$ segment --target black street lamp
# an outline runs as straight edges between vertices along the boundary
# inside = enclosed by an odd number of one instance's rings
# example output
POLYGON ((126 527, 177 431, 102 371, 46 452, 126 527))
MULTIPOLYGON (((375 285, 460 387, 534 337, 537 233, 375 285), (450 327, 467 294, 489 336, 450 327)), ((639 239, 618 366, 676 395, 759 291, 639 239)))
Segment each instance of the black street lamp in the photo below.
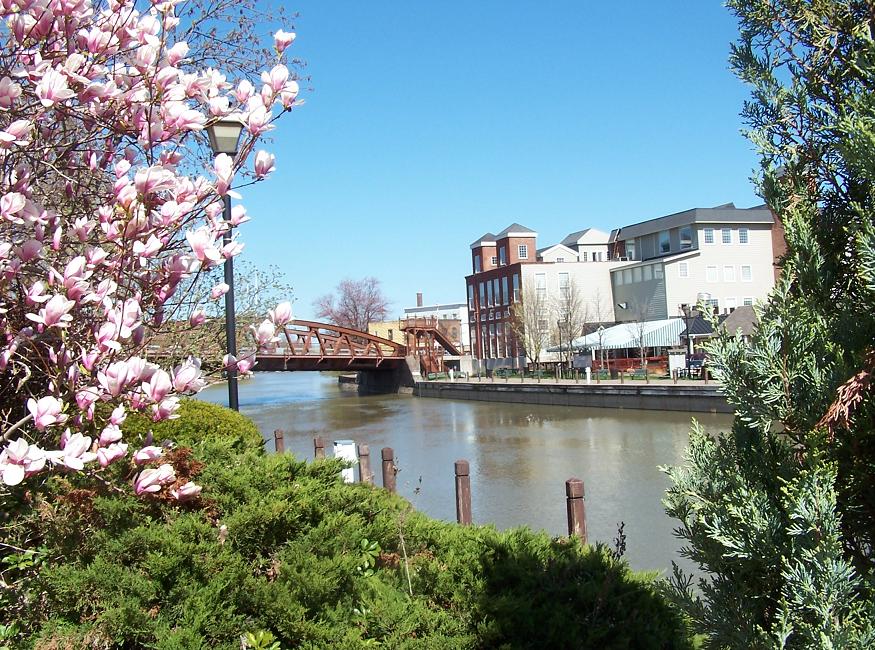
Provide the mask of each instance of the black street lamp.
MULTIPOLYGON (((221 152, 233 157, 238 153, 238 144, 243 125, 239 118, 232 116, 217 119, 206 128, 213 155, 218 156, 221 152)), ((234 298, 234 285, 233 258, 228 257, 224 264, 224 280, 229 288, 225 295, 225 318, 226 348, 228 354, 236 357, 236 322, 234 298)), ((227 374, 230 408, 239 411, 237 371, 234 367, 227 370, 227 374)), ((227 226, 223 236, 223 242, 226 246, 231 242, 232 236, 230 197, 226 193, 223 197, 224 211, 223 215, 227 226)))
POLYGON ((683 313, 686 325, 687 344, 686 363, 686 373, 688 378, 690 375, 690 361, 692 354, 692 339, 690 329, 690 322, 693 317, 693 311, 688 303, 684 303, 679 306, 679 310, 683 313))

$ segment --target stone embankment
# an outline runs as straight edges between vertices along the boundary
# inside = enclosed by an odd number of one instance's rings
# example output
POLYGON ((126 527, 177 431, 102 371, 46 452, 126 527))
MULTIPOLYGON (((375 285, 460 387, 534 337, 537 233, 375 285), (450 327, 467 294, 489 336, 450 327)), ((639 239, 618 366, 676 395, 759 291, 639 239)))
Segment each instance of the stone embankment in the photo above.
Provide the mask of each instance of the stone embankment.
POLYGON ((418 381, 413 392, 420 397, 567 406, 702 412, 732 413, 732 409, 719 391, 719 384, 715 382, 691 381, 655 381, 648 383, 640 380, 623 382, 613 381, 592 382, 589 386, 585 382, 542 380, 539 384, 536 380, 500 379, 473 379, 446 381, 418 381))

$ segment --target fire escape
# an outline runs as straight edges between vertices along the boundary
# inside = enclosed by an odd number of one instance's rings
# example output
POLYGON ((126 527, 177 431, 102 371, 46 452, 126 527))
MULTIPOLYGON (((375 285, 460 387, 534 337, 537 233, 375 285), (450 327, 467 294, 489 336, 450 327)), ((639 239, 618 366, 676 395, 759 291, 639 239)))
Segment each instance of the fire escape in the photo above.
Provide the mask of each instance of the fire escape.
POLYGON ((452 341, 448 329, 438 318, 409 318, 401 321, 400 329, 408 335, 408 349, 419 361, 421 373, 425 375, 429 373, 437 373, 445 371, 444 360, 444 353, 459 356, 461 353, 452 341))

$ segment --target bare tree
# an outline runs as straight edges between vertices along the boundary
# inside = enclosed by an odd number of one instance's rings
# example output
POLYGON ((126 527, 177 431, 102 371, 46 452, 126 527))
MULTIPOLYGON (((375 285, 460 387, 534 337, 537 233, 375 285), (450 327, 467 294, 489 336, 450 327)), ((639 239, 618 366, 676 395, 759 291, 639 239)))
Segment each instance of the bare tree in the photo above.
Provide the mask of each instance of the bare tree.
POLYGON ((590 299, 587 311, 588 319, 584 326, 584 333, 595 333, 598 341, 600 358, 600 369, 605 367, 604 333, 605 331, 604 324, 610 321, 610 304, 603 296, 600 289, 596 290, 590 299))
POLYGON ((646 373, 646 355, 645 336, 647 332, 647 318, 649 311, 649 303, 639 303, 631 306, 633 318, 633 321, 629 322, 626 327, 636 346, 639 350, 641 367, 646 373))
MULTIPOLYGON (((560 293, 552 302, 553 312, 555 316, 558 337, 560 345, 566 344, 564 355, 566 367, 571 368, 571 341, 584 334, 585 327, 589 319, 590 303, 585 298, 575 280, 571 278, 568 285, 560 288, 560 293)), ((562 349, 559 356, 563 354, 562 349)))
POLYGON ((334 324, 358 330, 367 333, 369 323, 383 321, 388 313, 389 301, 382 291, 379 280, 373 277, 367 277, 360 280, 345 279, 338 284, 335 294, 326 294, 316 299, 313 304, 318 318, 323 318, 334 324))
POLYGON ((545 291, 538 291, 531 280, 527 280, 523 286, 520 295, 520 300, 511 305, 511 314, 510 327, 519 344, 523 347, 526 356, 536 367, 540 361, 540 356, 549 339, 548 308, 545 291))

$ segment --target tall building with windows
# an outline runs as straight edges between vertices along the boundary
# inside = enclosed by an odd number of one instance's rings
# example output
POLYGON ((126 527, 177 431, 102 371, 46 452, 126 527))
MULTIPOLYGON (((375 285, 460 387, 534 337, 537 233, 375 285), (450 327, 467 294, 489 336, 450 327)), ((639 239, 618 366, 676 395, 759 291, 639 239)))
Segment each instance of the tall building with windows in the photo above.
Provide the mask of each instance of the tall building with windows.
MULTIPOLYGON (((466 278, 468 325, 472 355, 490 366, 515 366, 525 362, 524 353, 511 328, 511 309, 528 289, 540 297, 544 315, 538 326, 551 332, 556 313, 550 308, 571 290, 581 293, 591 319, 606 323, 664 319, 679 316, 681 304, 696 304, 700 297, 723 313, 768 297, 779 271, 776 263, 785 250, 782 228, 765 205, 741 210, 730 203, 712 208, 698 208, 617 228, 609 234, 591 228, 571 233, 557 244, 537 249, 537 232, 515 222, 496 235, 488 232, 471 243, 471 273, 466 278)), ((550 361, 550 353, 540 359, 550 361)))
MULTIPOLYGON (((590 317, 605 322, 613 322, 615 318, 610 288, 610 269, 622 263, 608 260, 608 234, 592 229, 574 234, 574 241, 537 250, 537 233, 515 222, 495 236, 489 232, 471 243, 472 273, 466 277, 467 304, 472 355, 478 359, 487 360, 486 366, 515 367, 525 363, 524 350, 514 334, 511 323, 513 304, 520 302, 525 292, 534 292, 543 308, 543 315, 537 325, 545 332, 552 331, 556 318, 556 305, 571 291, 584 291, 590 317)), ((552 354, 545 352, 541 354, 541 361, 550 361, 552 354)))
POLYGON ((777 260, 784 251, 783 230, 766 205, 741 210, 730 203, 712 208, 697 208, 631 225, 612 231, 609 244, 612 258, 627 261, 625 266, 611 271, 611 285, 619 322, 669 318, 678 315, 679 305, 696 303, 700 297, 721 312, 728 312, 737 307, 765 299, 773 287, 778 271, 777 260))

